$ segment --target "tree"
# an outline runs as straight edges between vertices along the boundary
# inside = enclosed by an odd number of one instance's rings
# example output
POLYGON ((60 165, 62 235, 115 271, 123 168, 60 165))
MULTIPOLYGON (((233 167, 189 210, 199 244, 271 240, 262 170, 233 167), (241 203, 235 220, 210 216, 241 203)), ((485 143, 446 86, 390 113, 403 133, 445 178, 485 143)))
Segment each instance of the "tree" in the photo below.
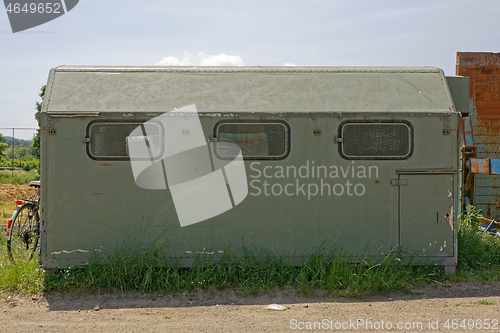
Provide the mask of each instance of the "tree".
MULTIPOLYGON (((43 102, 43 98, 45 94, 46 86, 47 85, 43 85, 40 90, 39 96, 42 98, 42 102, 40 102, 36 101, 36 108, 38 112, 41 112, 41 110, 43 102)), ((40 137, 38 133, 35 135, 34 136, 32 142, 32 147, 38 152, 39 152, 40 144, 40 137)), ((36 119, 36 114, 35 117, 36 119)))
POLYGON ((39 96, 42 98, 42 102, 35 102, 36 104, 36 108, 38 112, 41 112, 41 110, 43 102, 43 98, 45 94, 46 86, 47 85, 43 85, 40 90, 39 96))
POLYGON ((0 157, 4 157, 6 156, 3 152, 8 146, 8 144, 3 142, 4 140, 4 138, 2 134, 0 134, 0 157))
POLYGON ((38 155, 39 155, 40 141, 40 137, 38 133, 34 135, 32 141, 32 147, 36 150, 37 154, 38 155))

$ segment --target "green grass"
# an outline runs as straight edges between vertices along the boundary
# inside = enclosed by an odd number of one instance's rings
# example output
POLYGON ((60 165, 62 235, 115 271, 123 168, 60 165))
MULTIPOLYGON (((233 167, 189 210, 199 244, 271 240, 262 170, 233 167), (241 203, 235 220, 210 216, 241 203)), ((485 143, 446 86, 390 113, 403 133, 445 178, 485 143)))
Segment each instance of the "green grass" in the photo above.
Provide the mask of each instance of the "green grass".
POLYGON ((14 263, 9 259, 6 248, 6 238, 5 233, 2 229, 0 236, 0 291, 24 292, 37 292, 45 290, 45 282, 46 276, 43 269, 39 268, 35 260, 28 261, 24 260, 14 263))
POLYGON ((0 257, 0 291, 32 292, 37 291, 91 291, 134 290, 142 292, 162 292, 166 293, 183 291, 194 292, 200 289, 209 291, 229 289, 245 294, 254 294, 273 291, 279 288, 291 288, 308 295, 314 295, 317 290, 325 291, 332 295, 354 297, 363 295, 393 291, 409 292, 413 286, 448 281, 474 279, 484 281, 498 281, 500 274, 500 238, 477 230, 478 211, 470 207, 467 214, 463 215, 458 228, 459 261, 456 276, 446 277, 441 266, 421 266, 411 265, 412 258, 402 257, 397 251, 380 258, 365 258, 357 263, 351 263, 348 255, 339 250, 334 251, 320 248, 306 258, 300 266, 294 266, 287 257, 276 255, 266 251, 246 251, 242 256, 236 256, 227 251, 221 255, 220 263, 210 263, 205 255, 200 255, 191 268, 178 267, 163 255, 161 242, 157 242, 146 249, 133 243, 121 249, 100 257, 95 256, 85 269, 56 269, 53 274, 47 274, 36 266, 35 262, 12 263, 8 259, 5 248, 5 234, 0 235, 1 252, 0 257))
POLYGON ((27 184, 31 181, 40 179, 37 170, 33 169, 29 171, 19 170, 14 170, 13 172, 10 170, 0 170, 0 184, 27 184))
POLYGON ((307 294, 314 294, 315 290, 325 290, 332 295, 349 296, 391 291, 409 291, 409 286, 445 280, 442 268, 437 266, 404 266, 398 253, 391 253, 383 258, 371 259, 367 258, 356 264, 349 263, 349 258, 340 251, 330 251, 319 249, 308 257, 301 266, 293 266, 286 257, 274 255, 266 251, 249 251, 240 256, 234 256, 226 251, 220 259, 220 263, 207 263, 206 257, 201 254, 191 268, 181 268, 171 263, 162 253, 160 243, 156 243, 146 250, 132 245, 103 257, 101 264, 96 256, 85 269, 72 269, 56 270, 55 274, 46 276, 45 290, 67 291, 76 289, 91 290, 136 290, 142 292, 168 292, 223 289, 231 289, 247 294, 272 291, 277 288, 290 287, 307 294))
POLYGON ((472 302, 472 301, 468 303, 458 303, 454 305, 456 306, 472 306, 489 305, 493 305, 497 304, 493 301, 490 301, 482 300, 480 301, 472 302))
POLYGON ((476 279, 480 281, 500 281, 500 237, 484 232, 478 231, 478 218, 481 217, 480 211, 475 209, 473 206, 469 206, 466 214, 463 214, 458 228, 458 262, 456 278, 461 279, 476 279))
POLYGON ((493 301, 490 301, 482 300, 480 301, 474 302, 470 302, 470 304, 475 305, 493 305, 497 304, 493 301))

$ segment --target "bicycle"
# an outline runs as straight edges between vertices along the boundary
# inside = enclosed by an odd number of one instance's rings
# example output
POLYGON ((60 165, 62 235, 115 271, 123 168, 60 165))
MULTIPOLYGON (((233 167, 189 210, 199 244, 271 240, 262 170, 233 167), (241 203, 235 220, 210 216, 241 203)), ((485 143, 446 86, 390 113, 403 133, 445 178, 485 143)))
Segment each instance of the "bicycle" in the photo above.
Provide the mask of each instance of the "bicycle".
POLYGON ((8 220, 7 233, 7 248, 11 261, 17 261, 24 259, 31 260, 38 246, 40 235, 40 219, 39 212, 40 190, 40 181, 31 181, 29 184, 30 187, 34 187, 39 189, 33 198, 25 200, 15 200, 16 208, 10 220, 8 220))

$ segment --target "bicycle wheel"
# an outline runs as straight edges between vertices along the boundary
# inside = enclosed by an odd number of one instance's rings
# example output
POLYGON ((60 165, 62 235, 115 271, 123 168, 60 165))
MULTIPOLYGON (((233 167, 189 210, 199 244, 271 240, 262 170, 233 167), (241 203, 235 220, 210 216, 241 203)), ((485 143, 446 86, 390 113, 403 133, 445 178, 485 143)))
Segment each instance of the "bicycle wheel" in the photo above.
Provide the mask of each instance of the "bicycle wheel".
POLYGON ((11 226, 8 230, 7 245, 7 249, 10 257, 13 261, 24 260, 31 260, 38 245, 39 235, 39 214, 34 204, 30 203, 27 203, 22 206, 17 208, 15 213, 13 214, 11 226))

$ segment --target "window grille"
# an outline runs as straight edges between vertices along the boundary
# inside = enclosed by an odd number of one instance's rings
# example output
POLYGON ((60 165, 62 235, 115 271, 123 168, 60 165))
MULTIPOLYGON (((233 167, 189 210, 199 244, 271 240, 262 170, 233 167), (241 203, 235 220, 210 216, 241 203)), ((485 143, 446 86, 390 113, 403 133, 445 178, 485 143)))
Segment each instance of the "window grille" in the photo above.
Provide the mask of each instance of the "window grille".
MULTIPOLYGON (((147 159, 153 158, 153 159, 161 157, 163 150, 162 128, 158 125, 154 123, 149 123, 129 122, 125 123, 115 122, 98 122, 90 125, 89 132, 89 137, 88 152, 91 157, 95 159, 118 160, 129 159, 127 142, 127 138, 131 144, 137 143, 139 145, 144 146, 144 141, 149 149, 144 149, 144 158, 147 159), (139 126, 141 126, 143 130, 143 135, 139 136, 130 136, 131 132, 139 126), (146 129, 147 137, 144 133, 146 129)), ((141 156, 136 157, 141 158, 141 156)))
POLYGON ((341 126, 341 136, 342 140, 340 148, 342 156, 349 159, 405 159, 410 157, 412 153, 412 132, 411 125, 405 122, 383 123, 363 122, 348 122, 341 126))
MULTIPOLYGON (((242 154, 245 159, 285 159, 289 152, 289 129, 288 125, 282 122, 221 122, 216 127, 215 133, 218 142, 228 142, 236 144, 240 147, 242 154)), ((223 158, 227 158, 234 156, 234 152, 225 152, 223 144, 215 149, 218 157, 223 158)))

